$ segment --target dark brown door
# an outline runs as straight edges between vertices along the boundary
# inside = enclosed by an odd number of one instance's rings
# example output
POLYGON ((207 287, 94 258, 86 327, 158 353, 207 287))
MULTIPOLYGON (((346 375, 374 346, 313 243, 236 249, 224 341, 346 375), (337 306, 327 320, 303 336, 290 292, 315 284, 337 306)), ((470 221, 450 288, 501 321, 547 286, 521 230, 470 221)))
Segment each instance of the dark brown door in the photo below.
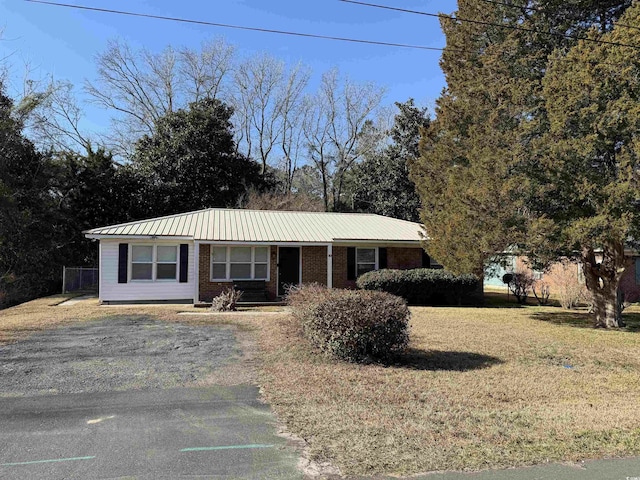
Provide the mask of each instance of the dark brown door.
POLYGON ((278 295, 283 296, 286 292, 286 288, 290 285, 298 285, 300 282, 300 247, 280 247, 279 250, 278 277, 278 295))

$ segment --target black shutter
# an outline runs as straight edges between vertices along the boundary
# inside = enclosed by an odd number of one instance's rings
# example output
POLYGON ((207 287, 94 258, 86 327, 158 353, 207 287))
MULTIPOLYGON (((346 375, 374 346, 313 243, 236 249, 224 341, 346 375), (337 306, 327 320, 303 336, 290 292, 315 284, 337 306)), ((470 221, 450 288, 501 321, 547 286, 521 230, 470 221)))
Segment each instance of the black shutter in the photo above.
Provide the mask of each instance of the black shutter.
POLYGON ((426 251, 422 250, 422 267, 425 268, 431 268, 431 262, 430 257, 427 253, 426 251))
POLYGON ((356 280, 356 247, 347 247, 347 280, 356 280))
POLYGON ((119 246, 118 271, 118 283, 127 283, 128 277, 128 243, 120 243, 119 246))
POLYGON ((188 282, 188 244, 180 244, 180 255, 179 278, 179 282, 184 283, 188 282))
POLYGON ((378 251, 378 263, 379 269, 383 269, 387 268, 387 248, 379 248, 378 251))

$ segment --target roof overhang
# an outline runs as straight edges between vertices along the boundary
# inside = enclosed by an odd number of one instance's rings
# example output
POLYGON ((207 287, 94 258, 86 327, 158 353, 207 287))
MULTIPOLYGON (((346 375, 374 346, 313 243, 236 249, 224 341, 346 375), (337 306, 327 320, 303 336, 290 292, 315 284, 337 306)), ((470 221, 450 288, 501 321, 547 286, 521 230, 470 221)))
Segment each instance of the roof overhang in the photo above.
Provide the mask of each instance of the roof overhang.
POLYGON ((334 239, 331 243, 339 246, 341 245, 345 246, 350 245, 373 245, 377 246, 382 245, 392 245, 395 247, 412 247, 410 248, 420 247, 422 242, 419 240, 383 240, 361 239, 334 239))
POLYGON ((194 241, 193 237, 187 236, 173 236, 151 235, 119 235, 97 234, 85 234, 85 238, 102 240, 107 239, 116 239, 125 240, 129 239, 140 240, 165 240, 170 241, 175 240, 190 241, 194 241))

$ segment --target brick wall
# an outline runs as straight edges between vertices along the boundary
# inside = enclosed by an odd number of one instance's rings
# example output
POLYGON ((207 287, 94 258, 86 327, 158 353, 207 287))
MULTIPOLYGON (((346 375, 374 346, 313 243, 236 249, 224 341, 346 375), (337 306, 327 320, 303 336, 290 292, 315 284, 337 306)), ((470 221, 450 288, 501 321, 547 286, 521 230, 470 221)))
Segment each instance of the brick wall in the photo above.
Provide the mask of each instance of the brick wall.
MULTIPOLYGON (((420 268, 422 265, 422 248, 407 248, 387 247, 387 268, 404 269, 420 268)), ((353 280, 347 280, 347 247, 337 246, 333 246, 333 288, 355 288, 357 283, 353 280)))
POLYGON ((302 283, 316 283, 327 286, 327 247, 321 246, 306 246, 302 248, 302 283))
POLYGON ((405 269, 422 268, 422 248, 387 248, 387 268, 392 269, 405 269))
POLYGON ((640 301, 640 285, 637 284, 636 279, 636 264, 635 266, 636 259, 640 257, 633 257, 633 258, 623 275, 620 282, 620 289, 624 292, 625 296, 625 301, 630 302, 636 302, 640 301))
MULTIPOLYGON (((325 286, 327 282, 327 247, 321 246, 305 246, 301 248, 302 264, 302 283, 309 283, 315 282, 325 286)), ((218 295, 226 288, 231 286, 232 282, 210 282, 210 245, 201 243, 199 261, 199 283, 200 301, 210 301, 214 297, 218 295)), ((422 248, 402 248, 388 247, 387 252, 387 267, 400 269, 420 268, 422 260, 422 248)), ((333 246, 333 288, 356 288, 356 281, 347 279, 347 247, 339 246, 333 246)), ((270 246, 270 280, 266 283, 269 299, 273 301, 277 296, 277 246, 270 246)))
MULTIPOLYGON (((198 264, 199 268, 199 300, 205 302, 210 302, 212 298, 218 295, 227 288, 232 287, 232 282, 214 282, 210 281, 210 245, 206 244, 201 244, 198 264)), ((271 245, 270 250, 270 280, 266 283, 268 298, 273 301, 277 295, 277 247, 271 245)))
POLYGON ((333 246, 333 288, 356 288, 356 282, 353 280, 347 280, 347 247, 337 246, 333 246))

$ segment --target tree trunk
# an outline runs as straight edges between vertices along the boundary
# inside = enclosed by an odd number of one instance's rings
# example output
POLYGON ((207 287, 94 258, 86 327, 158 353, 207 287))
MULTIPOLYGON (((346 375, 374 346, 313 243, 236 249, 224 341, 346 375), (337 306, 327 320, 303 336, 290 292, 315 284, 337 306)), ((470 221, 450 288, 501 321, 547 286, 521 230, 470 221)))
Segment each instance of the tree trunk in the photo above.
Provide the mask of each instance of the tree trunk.
POLYGON ((607 289, 602 288, 593 294, 593 300, 594 326, 597 328, 616 328, 624 326, 622 319, 621 310, 618 305, 617 288, 610 284, 607 289))
POLYGON ((597 254, 592 247, 585 247, 582 251, 582 262, 586 285, 593 302, 594 328, 617 328, 625 326, 622 320, 622 309, 619 300, 619 284, 628 262, 624 255, 624 242, 611 242, 602 247, 602 252, 597 254), (597 255, 601 257, 598 262, 597 255))

